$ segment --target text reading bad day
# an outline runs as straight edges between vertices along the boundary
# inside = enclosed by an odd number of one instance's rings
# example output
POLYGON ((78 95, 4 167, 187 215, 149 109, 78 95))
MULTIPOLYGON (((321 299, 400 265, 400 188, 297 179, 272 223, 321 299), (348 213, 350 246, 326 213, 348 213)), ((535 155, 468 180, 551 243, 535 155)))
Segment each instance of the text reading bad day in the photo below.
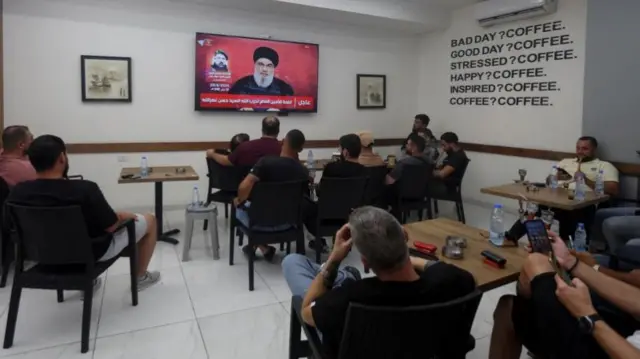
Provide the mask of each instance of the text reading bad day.
POLYGON ((520 37, 552 32, 557 31, 565 30, 561 20, 538 24, 525 26, 483 34, 481 35, 469 36, 451 40, 451 46, 452 48, 495 41, 497 39, 511 39, 520 37))

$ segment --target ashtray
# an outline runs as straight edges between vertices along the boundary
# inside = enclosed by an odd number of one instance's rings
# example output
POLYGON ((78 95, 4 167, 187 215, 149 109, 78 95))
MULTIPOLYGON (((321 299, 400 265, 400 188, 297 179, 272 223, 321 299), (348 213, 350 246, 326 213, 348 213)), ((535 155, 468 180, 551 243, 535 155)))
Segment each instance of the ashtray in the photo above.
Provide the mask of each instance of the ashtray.
POLYGON ((452 259, 462 259, 463 257, 463 248, 456 246, 444 246, 442 249, 442 255, 446 257, 452 259))
POLYGON ((175 172, 178 174, 182 174, 186 173, 186 168, 183 167, 179 167, 175 169, 175 172))
POLYGON ((455 236, 448 236, 446 239, 446 246, 453 247, 466 248, 467 246, 467 242, 466 238, 459 237, 455 236))

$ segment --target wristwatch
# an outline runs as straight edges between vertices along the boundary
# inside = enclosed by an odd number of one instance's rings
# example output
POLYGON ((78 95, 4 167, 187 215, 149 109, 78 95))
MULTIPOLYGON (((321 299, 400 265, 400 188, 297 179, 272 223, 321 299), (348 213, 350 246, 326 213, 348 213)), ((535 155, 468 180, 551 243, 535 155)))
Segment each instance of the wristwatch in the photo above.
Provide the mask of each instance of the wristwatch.
POLYGON ((588 316, 584 316, 579 318, 578 320, 578 324, 580 331, 584 334, 588 334, 589 336, 593 332, 595 325, 596 322, 602 319, 600 315, 596 313, 588 316))

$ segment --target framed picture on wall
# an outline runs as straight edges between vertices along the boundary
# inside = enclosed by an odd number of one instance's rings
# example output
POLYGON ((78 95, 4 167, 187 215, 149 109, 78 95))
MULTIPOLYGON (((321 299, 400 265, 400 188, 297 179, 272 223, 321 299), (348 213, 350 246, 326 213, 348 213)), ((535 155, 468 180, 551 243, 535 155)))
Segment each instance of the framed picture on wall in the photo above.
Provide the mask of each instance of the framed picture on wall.
POLYGON ((386 75, 358 74, 357 77, 357 109, 386 109, 386 75))
POLYGON ((82 102, 132 102, 131 57, 119 57, 97 56, 81 55, 81 70, 82 102))

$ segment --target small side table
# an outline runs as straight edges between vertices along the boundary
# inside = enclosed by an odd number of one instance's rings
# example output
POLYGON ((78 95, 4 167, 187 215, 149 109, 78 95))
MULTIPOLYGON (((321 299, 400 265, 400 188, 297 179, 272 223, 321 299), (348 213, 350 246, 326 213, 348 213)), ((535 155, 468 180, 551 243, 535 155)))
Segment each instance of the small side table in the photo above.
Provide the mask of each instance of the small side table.
POLYGON ((191 246, 194 224, 196 220, 208 220, 208 230, 213 252, 213 257, 216 261, 220 258, 219 251, 218 226, 217 221, 218 213, 217 208, 215 204, 207 206, 197 206, 189 205, 185 211, 185 232, 183 250, 183 256, 182 261, 189 261, 189 251, 191 246))

